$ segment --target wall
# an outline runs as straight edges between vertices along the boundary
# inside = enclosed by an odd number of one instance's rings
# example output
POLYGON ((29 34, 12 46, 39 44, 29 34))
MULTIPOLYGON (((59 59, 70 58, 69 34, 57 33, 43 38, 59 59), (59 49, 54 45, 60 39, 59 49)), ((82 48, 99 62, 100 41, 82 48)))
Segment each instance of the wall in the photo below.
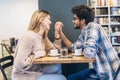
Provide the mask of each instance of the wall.
MULTIPOLYGON (((1 40, 6 39, 8 39, 12 37, 16 37, 18 38, 20 37, 22 33, 24 33, 28 26, 32 13, 36 10, 38 10, 38 0, 0 0, 0 43, 1 41, 1 40)), ((0 45, 0 47, 0 58, 2 54, 1 47, 0 45)))
POLYGON ((5 39, 7 39, 11 37, 18 37, 27 29, 30 19, 31 16, 34 11, 38 9, 38 0, 0 0, 0 40, 5 39))
MULTIPOLYGON (((80 31, 78 30, 74 30, 73 24, 72 22, 73 16, 71 12, 71 8, 76 5, 85 4, 86 4, 86 1, 88 0, 49 0, 51 1, 45 0, 39 0, 39 9, 44 9, 50 12, 51 13, 52 21, 51 29, 49 33, 49 37, 53 42, 54 36, 54 23, 57 21, 62 21, 64 24, 63 30, 66 36, 73 42, 77 39, 80 33, 80 31)), ((63 74, 67 76, 71 74, 79 71, 80 70, 84 70, 82 69, 88 68, 88 64, 64 64, 62 65, 63 67, 63 74)))
POLYGON ((49 35, 51 40, 55 39, 54 38, 53 36, 54 30, 53 32, 54 28, 54 23, 57 21, 62 21, 64 23, 64 27, 63 30, 69 39, 74 42, 77 38, 79 34, 80 31, 78 30, 74 30, 72 21, 73 17, 72 13, 71 12, 71 8, 75 5, 83 4, 87 3, 85 1, 87 0, 68 0, 70 1, 66 0, 50 0, 52 1, 44 0, 39 0, 39 9, 44 9, 50 12, 51 13, 52 21, 51 29, 49 33, 50 33, 49 35))

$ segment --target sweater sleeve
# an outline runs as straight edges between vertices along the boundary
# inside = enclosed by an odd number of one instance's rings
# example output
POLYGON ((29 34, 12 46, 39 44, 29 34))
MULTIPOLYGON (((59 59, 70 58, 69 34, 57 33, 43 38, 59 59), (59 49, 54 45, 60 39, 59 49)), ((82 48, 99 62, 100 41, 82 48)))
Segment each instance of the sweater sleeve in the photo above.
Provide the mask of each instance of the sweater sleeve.
POLYGON ((35 42, 34 43, 34 38, 33 38, 30 36, 23 36, 19 41, 16 49, 16 53, 15 64, 17 68, 22 68, 30 64, 28 61, 31 61, 33 57, 32 50, 33 46, 35 42))
POLYGON ((46 51, 49 52, 49 50, 54 49, 60 49, 61 47, 61 38, 60 40, 56 40, 52 43, 47 37, 47 40, 46 51))
POLYGON ((62 40, 60 39, 56 40, 55 39, 53 43, 54 45, 57 49, 61 49, 62 45, 62 40))

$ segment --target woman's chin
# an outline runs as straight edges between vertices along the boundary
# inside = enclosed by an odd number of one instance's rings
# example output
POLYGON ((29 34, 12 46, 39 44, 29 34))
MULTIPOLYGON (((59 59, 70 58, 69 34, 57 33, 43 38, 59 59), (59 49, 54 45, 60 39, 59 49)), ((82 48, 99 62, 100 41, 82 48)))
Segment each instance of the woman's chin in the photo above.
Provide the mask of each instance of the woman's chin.
POLYGON ((49 28, 45 29, 49 31, 51 29, 49 28))
POLYGON ((50 27, 47 27, 46 30, 50 30, 50 27))

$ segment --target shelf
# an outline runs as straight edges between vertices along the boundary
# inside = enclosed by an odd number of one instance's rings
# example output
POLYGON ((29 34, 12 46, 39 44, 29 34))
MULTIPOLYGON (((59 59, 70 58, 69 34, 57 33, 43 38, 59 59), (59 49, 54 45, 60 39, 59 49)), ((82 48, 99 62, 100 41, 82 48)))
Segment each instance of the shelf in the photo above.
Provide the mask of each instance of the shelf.
POLYGON ((102 15, 98 14, 100 15, 95 15, 95 17, 108 17, 108 15, 102 15))
POLYGON ((120 46, 120 43, 113 43, 115 44, 111 44, 114 46, 120 46))
POLYGON ((120 14, 112 14, 109 16, 113 17, 117 16, 115 17, 119 16, 120 18, 120 14))
POLYGON ((118 32, 114 33, 113 33, 109 36, 120 36, 120 32, 116 33, 118 32))
POLYGON ((120 23, 116 22, 111 22, 110 26, 111 25, 120 25, 120 23))
POLYGON ((108 8, 108 6, 92 6, 89 8, 108 8))
POLYGON ((105 27, 104 29, 107 34, 108 32, 108 36, 112 43, 115 43, 111 45, 116 46, 120 46, 120 42, 119 38, 117 43, 116 41, 116 37, 120 37, 120 0, 119 1, 113 0, 111 3, 111 0, 87 0, 87 4, 91 6, 90 7, 94 10, 95 14, 95 22, 99 23, 101 26, 105 27), (116 30, 117 27, 117 32, 116 30), (118 4, 119 2, 119 6, 118 4))
POLYGON ((108 26, 108 24, 99 24, 102 26, 108 26))
POLYGON ((115 6, 110 6, 110 8, 115 7, 120 7, 120 5, 113 5, 115 6))

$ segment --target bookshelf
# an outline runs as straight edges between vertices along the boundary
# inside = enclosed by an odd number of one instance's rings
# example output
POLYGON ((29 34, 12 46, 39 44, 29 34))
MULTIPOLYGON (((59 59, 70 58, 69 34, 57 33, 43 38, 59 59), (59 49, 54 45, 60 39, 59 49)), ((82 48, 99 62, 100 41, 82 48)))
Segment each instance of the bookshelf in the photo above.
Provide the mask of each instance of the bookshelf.
POLYGON ((118 53, 119 51, 120 53, 120 0, 87 0, 87 5, 89 6, 94 10, 95 14, 95 19, 94 21, 102 25, 108 36, 112 44, 118 53))

